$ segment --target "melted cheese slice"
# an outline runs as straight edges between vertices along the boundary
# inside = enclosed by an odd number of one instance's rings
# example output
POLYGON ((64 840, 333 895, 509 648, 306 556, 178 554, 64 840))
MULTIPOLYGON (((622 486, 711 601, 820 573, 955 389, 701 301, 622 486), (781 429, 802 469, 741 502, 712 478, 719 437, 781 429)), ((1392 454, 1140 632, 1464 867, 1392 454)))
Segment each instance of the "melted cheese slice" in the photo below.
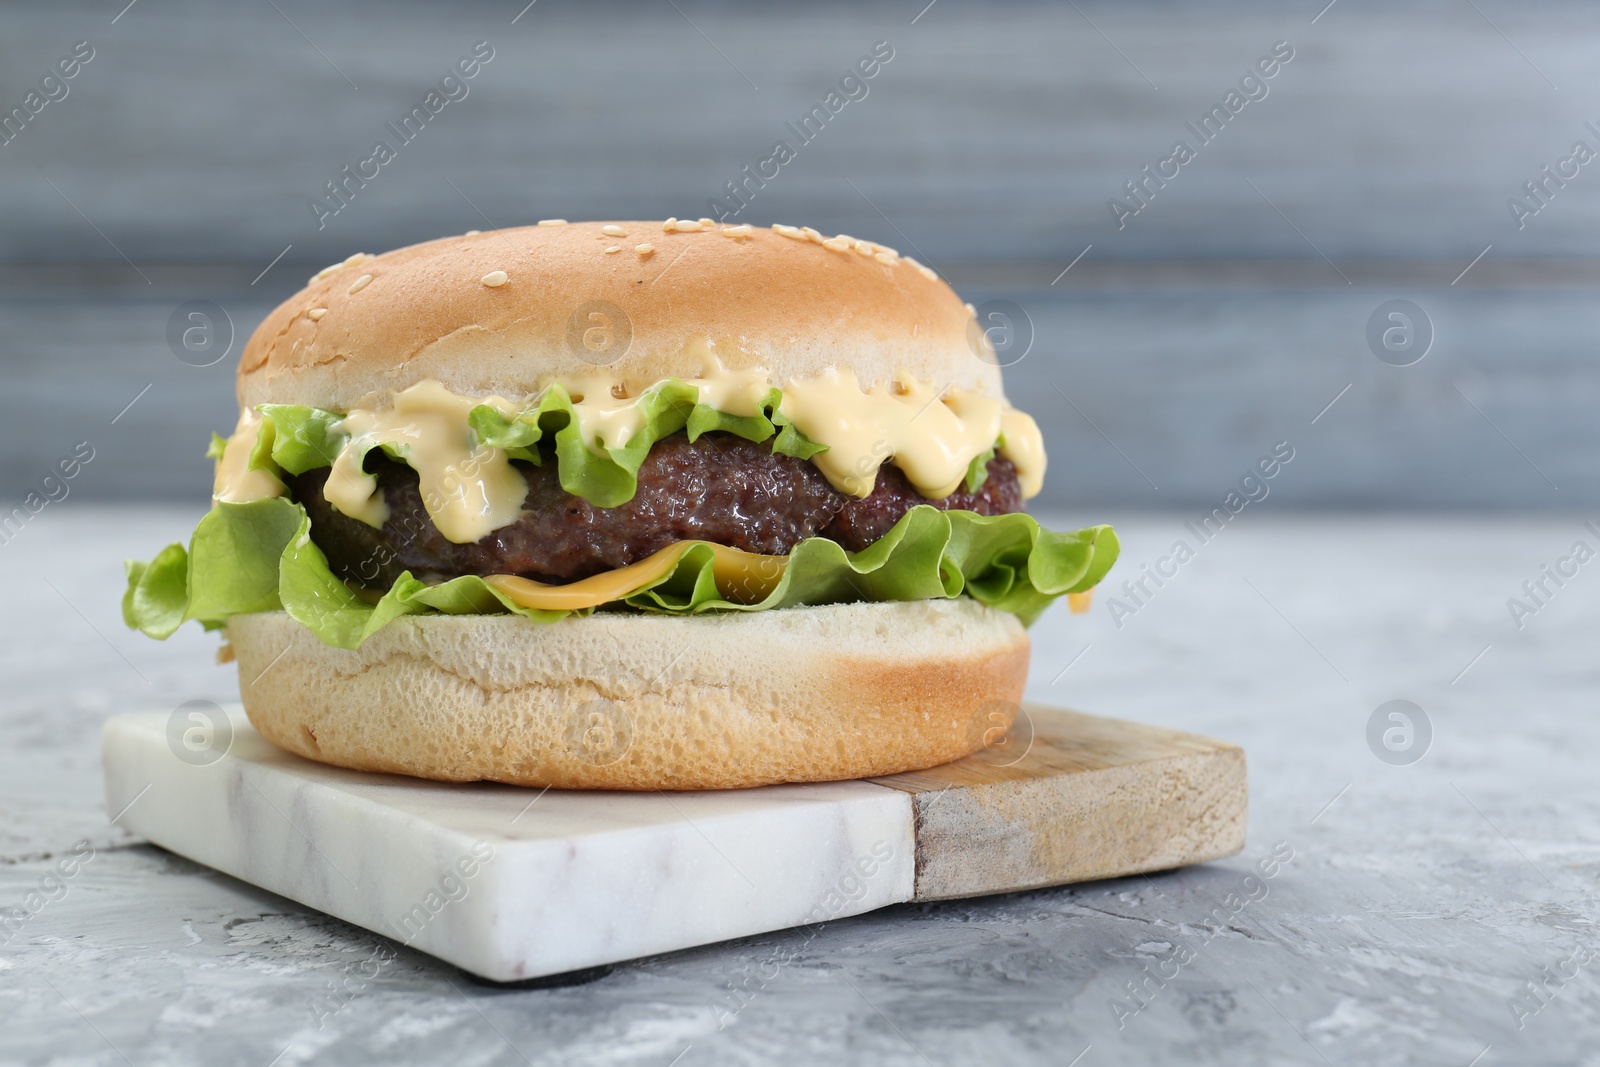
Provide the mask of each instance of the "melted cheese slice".
POLYGON ((669 575, 686 551, 697 544, 708 545, 714 552, 713 571, 720 594, 733 603, 757 603, 771 593, 784 573, 788 557, 761 555, 703 541, 685 541, 666 547, 633 564, 565 585, 550 585, 513 575, 486 576, 484 582, 521 607, 544 610, 581 610, 617 601, 641 587, 669 575))

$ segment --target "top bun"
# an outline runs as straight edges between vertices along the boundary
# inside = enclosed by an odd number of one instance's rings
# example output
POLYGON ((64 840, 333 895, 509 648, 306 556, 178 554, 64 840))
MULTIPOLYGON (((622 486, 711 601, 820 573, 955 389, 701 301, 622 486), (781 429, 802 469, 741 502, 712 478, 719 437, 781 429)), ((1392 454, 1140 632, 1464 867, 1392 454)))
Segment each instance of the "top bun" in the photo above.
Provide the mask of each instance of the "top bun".
POLYGON ((436 379, 458 394, 530 398, 551 383, 606 372, 635 394, 661 379, 702 377, 714 357, 730 370, 764 368, 774 384, 817 376, 830 366, 850 367, 864 386, 908 378, 1003 399, 998 367, 969 307, 928 268, 872 242, 825 238, 812 230, 710 225, 685 233, 668 222, 546 224, 450 237, 373 256, 359 255, 324 271, 267 317, 244 347, 237 378, 240 404, 299 403, 342 411, 375 404, 421 380, 436 379))

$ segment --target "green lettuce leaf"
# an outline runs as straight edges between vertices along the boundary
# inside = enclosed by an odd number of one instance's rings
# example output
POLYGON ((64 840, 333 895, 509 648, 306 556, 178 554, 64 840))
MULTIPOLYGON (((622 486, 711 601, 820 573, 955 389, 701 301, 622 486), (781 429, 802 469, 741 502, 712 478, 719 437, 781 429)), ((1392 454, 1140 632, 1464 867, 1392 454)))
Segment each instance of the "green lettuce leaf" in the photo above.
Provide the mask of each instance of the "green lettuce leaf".
MULTIPOLYGON (((468 423, 479 444, 503 449, 514 459, 541 465, 540 441, 552 440, 562 488, 600 507, 616 507, 631 500, 637 489, 637 472, 656 441, 683 430, 692 442, 705 432, 726 431, 757 443, 772 440, 772 451, 807 461, 827 448, 806 438, 778 410, 782 391, 771 388, 755 415, 735 416, 697 402, 699 390, 677 379, 666 379, 645 392, 640 400, 645 421, 639 432, 617 447, 601 441, 598 451, 589 449, 580 434, 570 393, 559 384, 550 386, 533 407, 509 417, 490 405, 478 405, 469 414, 468 423)), ((265 404, 258 408, 267 422, 250 459, 250 466, 295 474, 330 465, 348 437, 334 428, 345 416, 332 411, 300 405, 265 404)), ((405 461, 405 448, 382 445, 391 458, 405 461)))
POLYGON ((130 561, 126 563, 128 586, 122 601, 123 618, 127 625, 158 639, 164 639, 172 634, 187 618, 188 598, 187 593, 188 555, 181 544, 173 544, 164 549, 149 563, 130 561))
POLYGON ((795 545, 780 581, 768 596, 751 605, 723 600, 710 576, 709 552, 703 569, 688 565, 689 557, 659 583, 625 597, 625 603, 638 608, 684 614, 712 611, 750 611, 852 601, 904 601, 969 595, 983 603, 1015 614, 1029 625, 1060 595, 1091 590, 1104 576, 1118 556, 1119 544, 1109 525, 1058 534, 1041 528, 1033 517, 1020 513, 992 517, 919 505, 913 508, 880 539, 861 552, 853 553, 825 538, 809 538, 795 545))
POLYGON ((196 620, 213 629, 235 614, 276 610, 280 607, 278 560, 304 516, 304 509, 281 497, 248 503, 217 503, 198 524, 187 552, 182 545, 169 545, 149 563, 129 562, 126 566, 129 583, 122 602, 124 622, 154 638, 165 639, 185 621, 196 620))
POLYGON ((599 451, 589 449, 580 433, 570 392, 557 383, 545 391, 537 405, 512 418, 485 404, 471 410, 468 421, 479 443, 506 450, 514 458, 540 464, 539 441, 553 439, 562 488, 600 507, 615 507, 632 499, 637 487, 637 472, 656 441, 683 430, 691 443, 706 432, 725 431, 757 443, 773 439, 772 451, 807 460, 827 448, 803 437, 777 409, 782 393, 774 387, 763 400, 758 415, 734 416, 698 402, 698 390, 678 379, 667 379, 648 389, 639 400, 644 420, 642 428, 620 446, 599 441, 599 451))
POLYGON ((252 466, 256 465, 263 442, 268 446, 271 461, 289 473, 297 475, 309 470, 331 465, 346 436, 336 433, 331 428, 345 416, 330 411, 301 405, 263 404, 258 409, 272 428, 271 435, 263 432, 258 440, 257 452, 252 454, 252 466))
MULTIPOLYGON (((850 553, 834 542, 814 537, 797 543, 777 584, 755 604, 729 601, 714 581, 712 548, 703 542, 690 546, 667 575, 644 583, 615 606, 669 614, 760 610, 851 601, 900 601, 968 596, 1032 622, 1059 595, 1089 590, 1102 579, 1119 552, 1116 536, 1106 525, 1064 534, 1044 530, 1027 514, 987 516, 920 505, 908 512, 884 537, 860 553, 850 553)), ((336 577, 310 536, 305 509, 284 497, 241 504, 219 504, 199 524, 189 547, 170 545, 148 564, 130 562, 123 611, 128 626, 163 640, 187 619, 215 627, 234 614, 282 609, 313 631, 325 644, 353 649, 395 618, 416 613, 473 614, 512 612, 538 622, 552 622, 577 612, 529 609, 516 605, 480 578, 468 575, 432 586, 404 573, 375 603, 336 577)))
POLYGON ((966 492, 970 494, 977 493, 987 481, 988 475, 987 467, 994 457, 998 448, 1003 446, 1003 434, 1001 440, 984 452, 975 457, 971 462, 964 478, 964 487, 966 492))

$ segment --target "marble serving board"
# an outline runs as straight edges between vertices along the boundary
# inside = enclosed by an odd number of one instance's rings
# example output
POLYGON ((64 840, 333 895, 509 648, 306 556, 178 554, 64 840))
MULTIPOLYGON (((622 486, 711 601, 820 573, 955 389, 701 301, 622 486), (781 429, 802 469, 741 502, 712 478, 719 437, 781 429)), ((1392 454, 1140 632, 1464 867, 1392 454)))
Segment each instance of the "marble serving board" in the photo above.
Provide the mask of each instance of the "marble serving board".
POLYGON ((118 824, 171 851, 448 961, 485 979, 515 982, 865 912, 894 903, 972 896, 1173 868, 1235 854, 1244 846, 1247 797, 1244 753, 1238 747, 1189 734, 1031 705, 1007 739, 978 755, 930 770, 859 781, 671 794, 534 790, 488 783, 452 784, 342 770, 296 757, 260 739, 237 707, 216 717, 162 713, 113 716, 103 730, 107 810, 118 824))

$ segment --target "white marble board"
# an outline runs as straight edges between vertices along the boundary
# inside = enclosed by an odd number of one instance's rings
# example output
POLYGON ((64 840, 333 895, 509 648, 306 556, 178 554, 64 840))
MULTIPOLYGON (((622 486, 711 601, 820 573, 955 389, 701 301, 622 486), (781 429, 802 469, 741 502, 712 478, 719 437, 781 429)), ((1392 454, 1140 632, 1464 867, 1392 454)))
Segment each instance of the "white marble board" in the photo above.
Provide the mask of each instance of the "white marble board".
POLYGON ((895 902, 980 894, 1167 868, 1233 854, 1244 845, 1245 789, 1243 753, 1197 736, 1033 707, 1026 754, 975 757, 925 772, 870 781, 777 786, 728 792, 646 793, 539 791, 487 783, 451 784, 342 770, 301 759, 263 741, 238 709, 229 710, 224 739, 198 757, 182 743, 187 719, 169 714, 120 715, 108 720, 102 736, 107 808, 118 824, 172 851, 498 981, 529 979, 870 911, 895 902))

